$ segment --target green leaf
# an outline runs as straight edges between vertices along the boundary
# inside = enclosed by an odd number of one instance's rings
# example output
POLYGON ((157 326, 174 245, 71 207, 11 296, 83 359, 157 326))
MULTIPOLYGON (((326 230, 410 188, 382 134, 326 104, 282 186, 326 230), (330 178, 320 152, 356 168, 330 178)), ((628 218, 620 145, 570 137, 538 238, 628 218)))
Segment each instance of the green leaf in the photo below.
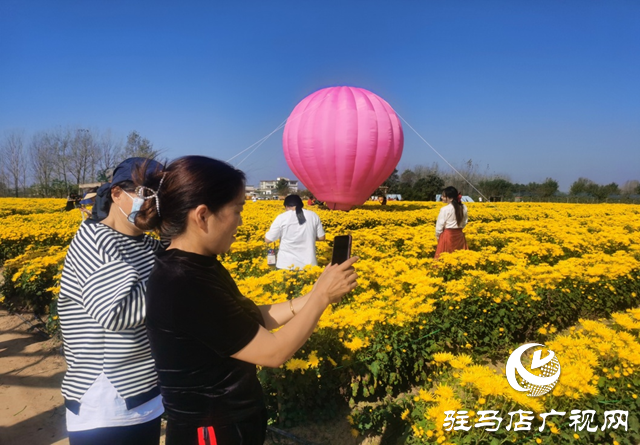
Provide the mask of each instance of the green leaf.
POLYGON ((372 373, 374 378, 377 378, 379 374, 380 368, 380 362, 376 360, 369 365, 369 369, 370 369, 372 373))

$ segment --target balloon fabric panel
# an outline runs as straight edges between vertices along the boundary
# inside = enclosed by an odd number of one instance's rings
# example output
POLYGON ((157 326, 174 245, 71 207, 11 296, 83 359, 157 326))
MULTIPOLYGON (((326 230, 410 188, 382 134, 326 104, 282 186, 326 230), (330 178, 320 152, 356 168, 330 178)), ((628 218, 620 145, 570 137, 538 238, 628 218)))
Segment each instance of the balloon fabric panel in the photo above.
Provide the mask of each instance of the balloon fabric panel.
POLYGON ((348 210, 354 205, 362 204, 393 171, 402 156, 403 136, 401 124, 393 109, 382 99, 367 90, 353 87, 333 87, 323 89, 309 95, 296 106, 288 119, 283 136, 283 148, 286 160, 295 175, 319 200, 325 201, 330 208, 348 210))

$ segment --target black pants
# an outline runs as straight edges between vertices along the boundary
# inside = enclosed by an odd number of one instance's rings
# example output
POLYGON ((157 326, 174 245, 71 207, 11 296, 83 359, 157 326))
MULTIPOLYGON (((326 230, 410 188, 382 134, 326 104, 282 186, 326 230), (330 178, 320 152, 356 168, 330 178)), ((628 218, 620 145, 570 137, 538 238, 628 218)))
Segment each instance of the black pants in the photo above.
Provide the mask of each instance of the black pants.
MULTIPOLYGON (((213 426, 217 445, 262 445, 266 439, 267 415, 266 410, 259 412, 248 418, 233 424, 213 426)), ((166 435, 166 445, 199 445, 198 438, 198 427, 207 425, 202 425, 190 427, 176 425, 168 419, 166 435)))
POLYGON ((85 431, 69 432, 69 445, 158 445, 160 440, 161 424, 161 416, 142 424, 119 427, 113 427, 99 428, 85 431))

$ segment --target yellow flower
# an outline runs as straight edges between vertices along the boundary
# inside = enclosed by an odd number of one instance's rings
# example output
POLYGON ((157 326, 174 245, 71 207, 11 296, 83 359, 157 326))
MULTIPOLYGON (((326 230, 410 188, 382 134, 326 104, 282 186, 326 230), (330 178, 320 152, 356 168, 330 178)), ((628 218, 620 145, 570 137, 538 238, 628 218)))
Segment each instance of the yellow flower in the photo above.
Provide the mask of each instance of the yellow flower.
POLYGON ((317 354, 317 351, 312 351, 309 356, 308 359, 308 367, 311 368, 317 368, 319 364, 320 361, 316 354, 317 354))
POLYGON ((435 390, 435 394, 439 396, 441 400, 442 399, 452 399, 454 395, 452 388, 446 385, 439 385, 437 389, 435 390))
POLYGON ((457 356, 450 360, 450 365, 454 368, 460 369, 464 368, 473 363, 473 361, 471 357, 465 354, 461 354, 457 356))
POLYGON ((360 338, 356 337, 349 341, 344 342, 344 345, 348 348, 353 351, 357 351, 357 350, 362 348, 365 346, 365 342, 360 338))
POLYGON ((308 368, 308 362, 304 360, 300 359, 297 359, 293 358, 288 361, 285 365, 285 369, 292 371, 300 370, 304 370, 308 368))
POLYGON ((433 356, 434 361, 438 363, 443 363, 451 360, 455 357, 454 356, 453 354, 446 352, 442 352, 444 353, 435 353, 433 356))

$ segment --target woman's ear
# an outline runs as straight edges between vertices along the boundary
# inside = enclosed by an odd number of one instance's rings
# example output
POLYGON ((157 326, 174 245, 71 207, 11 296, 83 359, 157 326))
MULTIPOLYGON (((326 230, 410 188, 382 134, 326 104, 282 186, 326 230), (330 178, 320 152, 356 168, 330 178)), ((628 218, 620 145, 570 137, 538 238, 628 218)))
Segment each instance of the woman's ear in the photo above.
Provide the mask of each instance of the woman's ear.
POLYGON ((110 191, 112 200, 114 202, 118 201, 121 197, 122 193, 122 189, 120 187, 116 186, 117 187, 112 187, 110 191))
POLYGON ((202 204, 193 209, 192 215, 194 222, 199 229, 207 233, 208 233, 208 219, 211 215, 206 205, 202 204))

